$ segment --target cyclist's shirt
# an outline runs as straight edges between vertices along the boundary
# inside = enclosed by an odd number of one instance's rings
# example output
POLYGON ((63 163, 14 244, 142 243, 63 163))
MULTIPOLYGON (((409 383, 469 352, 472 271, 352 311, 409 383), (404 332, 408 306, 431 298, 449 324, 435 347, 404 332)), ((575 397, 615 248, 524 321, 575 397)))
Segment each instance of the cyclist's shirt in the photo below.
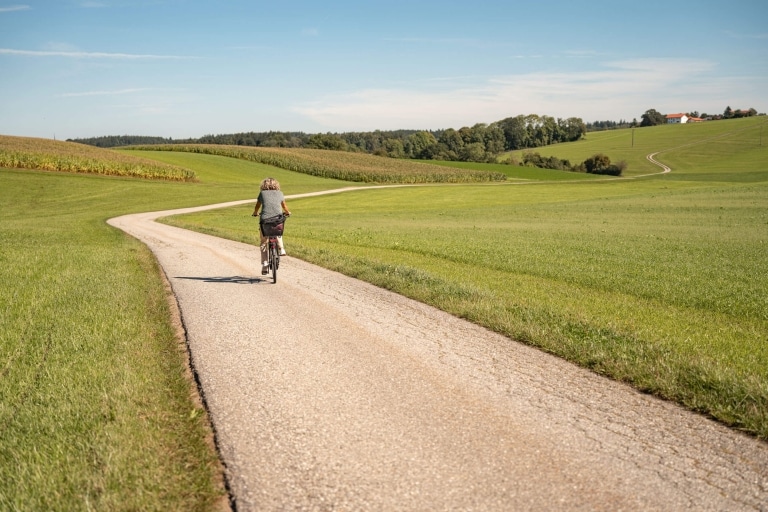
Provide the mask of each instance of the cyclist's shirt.
POLYGON ((282 208, 281 203, 285 200, 282 191, 276 190, 261 190, 258 199, 262 205, 261 214, 262 219, 276 216, 282 213, 282 208))

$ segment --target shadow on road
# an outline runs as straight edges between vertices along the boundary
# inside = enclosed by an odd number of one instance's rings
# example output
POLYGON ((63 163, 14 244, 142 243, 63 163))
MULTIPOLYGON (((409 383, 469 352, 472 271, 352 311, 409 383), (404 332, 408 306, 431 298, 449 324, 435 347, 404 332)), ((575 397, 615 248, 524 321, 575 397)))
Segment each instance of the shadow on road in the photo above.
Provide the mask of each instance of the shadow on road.
POLYGON ((219 277, 198 277, 180 276, 176 276, 177 279, 196 280, 211 283, 220 283, 243 284, 252 284, 266 281, 266 277, 245 277, 241 276, 219 277))

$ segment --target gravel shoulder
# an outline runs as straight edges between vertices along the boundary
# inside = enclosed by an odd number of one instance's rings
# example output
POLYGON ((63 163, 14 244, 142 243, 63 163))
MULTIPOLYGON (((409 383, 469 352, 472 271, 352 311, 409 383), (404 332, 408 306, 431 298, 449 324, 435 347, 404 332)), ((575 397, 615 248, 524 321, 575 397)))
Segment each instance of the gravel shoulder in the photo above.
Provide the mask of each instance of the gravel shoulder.
POLYGON ((293 258, 283 258, 277 285, 259 275, 258 248, 153 222, 158 217, 202 208, 122 216, 108 222, 147 244, 156 255, 176 295, 187 334, 192 364, 204 393, 237 510, 684 510, 768 510, 768 445, 670 403, 652 397, 420 303, 293 258))

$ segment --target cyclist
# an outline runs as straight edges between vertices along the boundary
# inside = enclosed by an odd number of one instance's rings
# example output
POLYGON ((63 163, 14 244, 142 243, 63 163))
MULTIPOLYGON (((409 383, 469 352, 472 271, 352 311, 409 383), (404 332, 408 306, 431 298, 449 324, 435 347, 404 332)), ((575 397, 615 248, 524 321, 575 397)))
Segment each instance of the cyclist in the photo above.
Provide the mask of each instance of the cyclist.
MULTIPOLYGON (((262 269, 262 275, 267 275, 269 271, 268 264, 267 245, 268 237, 264 236, 261 226, 266 218, 267 219, 278 216, 281 214, 290 215, 284 196, 280 188, 280 184, 276 179, 268 177, 261 182, 260 191, 254 211, 253 216, 259 215, 259 209, 261 206, 260 219, 260 242, 262 269)), ((280 251, 280 255, 286 255, 283 244, 282 237, 278 237, 278 243, 280 251)))

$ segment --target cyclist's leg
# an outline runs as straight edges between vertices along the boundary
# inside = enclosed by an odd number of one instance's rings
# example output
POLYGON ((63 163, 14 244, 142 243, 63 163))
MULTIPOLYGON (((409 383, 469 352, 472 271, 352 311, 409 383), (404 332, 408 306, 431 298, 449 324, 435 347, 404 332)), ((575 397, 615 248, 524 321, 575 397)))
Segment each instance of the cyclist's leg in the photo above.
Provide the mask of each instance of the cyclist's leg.
POLYGON ((284 246, 283 237, 278 235, 277 239, 278 243, 279 254, 282 256, 286 255, 285 249, 284 246))

